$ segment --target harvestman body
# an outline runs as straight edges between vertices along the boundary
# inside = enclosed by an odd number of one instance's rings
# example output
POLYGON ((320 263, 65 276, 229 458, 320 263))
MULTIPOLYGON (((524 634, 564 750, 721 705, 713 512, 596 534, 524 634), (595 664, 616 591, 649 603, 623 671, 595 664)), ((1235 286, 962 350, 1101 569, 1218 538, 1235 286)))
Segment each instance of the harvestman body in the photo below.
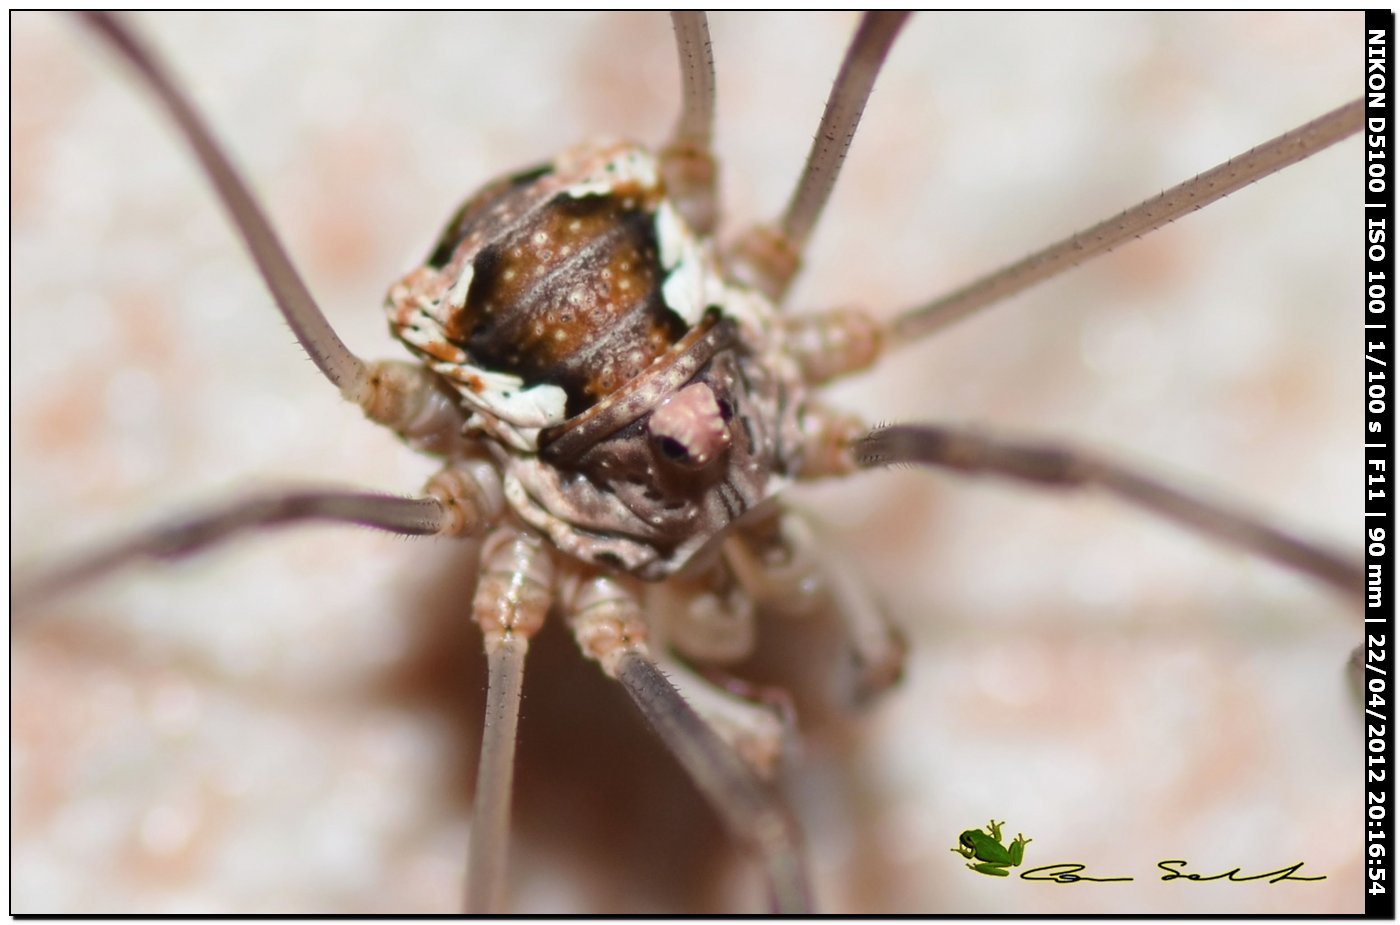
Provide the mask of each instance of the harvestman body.
MULTIPOLYGON (((1050 481, 1086 475, 1178 517, 1216 523, 1221 519, 1135 475, 1053 451, 989 442, 961 432, 892 432, 852 456, 860 428, 801 397, 802 389, 872 361, 880 333, 858 315, 838 314, 825 326, 793 321, 779 339, 780 316, 749 289, 724 283, 715 262, 726 260, 757 288, 780 297, 820 203, 784 233, 721 258, 707 251, 668 208, 653 173, 683 191, 689 174, 702 177, 684 210, 703 226, 710 211, 703 166, 707 134, 683 122, 672 151, 653 166, 631 148, 581 149, 580 165, 523 175, 505 186, 529 199, 539 183, 559 182, 539 203, 610 202, 642 228, 636 252, 660 270, 637 286, 661 289, 642 342, 654 347, 627 369, 612 379, 605 364, 550 382, 539 378, 570 357, 535 362, 483 341, 461 315, 487 299, 486 270, 504 275, 499 256, 483 260, 482 249, 501 245, 497 228, 482 232, 465 217, 447 231, 424 269, 390 293, 391 324, 444 380, 407 365, 377 364, 365 375, 312 314, 292 321, 319 366, 369 413, 425 448, 453 460, 422 502, 310 494, 215 519, 207 534, 160 537, 166 552, 199 545, 243 522, 314 516, 361 520, 404 532, 480 532, 509 507, 538 533, 511 527, 488 538, 477 611, 487 633, 497 700, 513 702, 526 639, 543 617, 553 588, 586 651, 619 678, 716 799, 739 834, 764 850, 780 907, 800 908, 805 892, 791 830, 746 769, 732 758, 725 739, 759 767, 772 746, 762 711, 740 709, 722 740, 693 717, 650 666, 641 638, 649 629, 635 590, 617 571, 652 580, 708 566, 694 600, 734 602, 733 580, 740 575, 762 588, 761 567, 745 572, 742 546, 721 560, 715 546, 725 528, 757 510, 789 479, 837 472, 886 457, 995 470, 1050 481), (650 522, 677 508, 689 531, 650 522), (729 478, 696 479, 719 461, 735 468, 729 478), (461 441, 463 406, 469 430, 490 440, 461 441), (589 463, 587 453, 609 440, 614 450, 589 463), (570 556, 556 557, 539 542, 541 533, 570 556), (690 286, 691 293, 664 290, 676 279, 690 286), (626 175, 625 189, 604 178, 626 175)), ((485 749, 475 845, 473 900, 481 904, 498 883, 506 819, 512 718, 499 741, 485 749), (485 806, 501 810, 493 826, 485 806)), ((1346 589, 1350 565, 1250 523, 1227 519, 1219 531, 1346 589)), ((255 229, 253 248, 289 303, 300 299, 268 235, 255 229)), ((769 559, 787 546, 767 521, 742 535, 769 559)), ((668 627, 670 645, 702 662, 708 653, 679 627, 668 627)), ((921 334, 925 312, 903 317, 882 336, 892 340, 921 334)), ((499 224, 531 244, 539 229, 512 224, 529 210, 508 205, 499 224)), ((703 77, 688 90, 688 122, 706 106, 703 77)), ((681 22, 683 60, 694 60, 706 41, 686 32, 681 22)), ((839 158, 808 176, 818 188, 832 180, 839 158)), ((251 225, 233 180, 220 184, 251 225)), ((844 93, 864 97, 854 82, 842 81, 844 93)), ((888 23, 883 41, 891 41, 898 24, 888 23)), ((883 56, 869 46, 855 58, 883 56)), ((520 343, 517 333, 498 343, 520 343)))

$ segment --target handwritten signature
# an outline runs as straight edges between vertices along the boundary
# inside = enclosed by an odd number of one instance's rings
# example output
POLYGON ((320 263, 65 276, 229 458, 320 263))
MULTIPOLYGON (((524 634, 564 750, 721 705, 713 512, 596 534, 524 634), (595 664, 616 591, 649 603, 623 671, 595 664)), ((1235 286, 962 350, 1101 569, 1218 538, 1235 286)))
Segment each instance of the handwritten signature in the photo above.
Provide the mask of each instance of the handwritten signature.
MULTIPOLYGON (((1266 879, 1271 883, 1286 881, 1315 881, 1327 879, 1325 875, 1307 876, 1298 873, 1305 863, 1301 861, 1292 865, 1257 874, 1243 875, 1239 867, 1216 874, 1204 874, 1184 871, 1189 861, 1177 859, 1159 861, 1156 867, 1165 872, 1162 881, 1183 880, 1201 882, 1224 880, 1231 882, 1246 882, 1266 879)), ((1049 864, 1020 873, 1020 879, 1068 884, 1082 882, 1123 882, 1134 881, 1135 877, 1100 877, 1083 875, 1086 865, 1075 863, 1049 864)))

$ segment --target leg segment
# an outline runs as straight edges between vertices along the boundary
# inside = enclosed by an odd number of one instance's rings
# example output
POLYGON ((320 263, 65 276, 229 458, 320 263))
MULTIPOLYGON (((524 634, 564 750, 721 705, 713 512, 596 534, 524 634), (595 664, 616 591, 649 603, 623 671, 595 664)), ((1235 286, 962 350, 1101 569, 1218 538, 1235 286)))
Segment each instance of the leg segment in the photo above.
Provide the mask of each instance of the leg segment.
POLYGON ((570 624, 581 649, 622 685, 648 723, 676 757, 735 838, 759 853, 767 872, 775 910, 786 914, 810 911, 810 898, 797 828, 775 794, 759 781, 747 764, 691 707, 656 665, 646 650, 647 625, 634 596, 612 578, 596 577, 580 581, 576 575, 563 595, 568 602, 570 624))
POLYGON ((801 264, 801 255, 829 197, 882 64, 908 16, 908 12, 870 12, 864 16, 843 61, 804 168, 783 215, 775 226, 758 226, 745 233, 736 246, 733 261, 734 275, 778 303, 801 264))
POLYGON ((890 343, 907 343, 930 334, 962 318, 1064 272, 1133 239, 1142 236, 1298 161, 1302 160, 1362 130, 1364 101, 1358 99, 1219 165, 1113 217, 986 276, 946 296, 902 313, 889 326, 890 343))
POLYGON ((809 385, 816 386, 868 368, 874 364, 883 351, 884 331, 882 325, 863 309, 847 307, 815 314, 792 315, 782 320, 784 348, 796 359, 804 381, 809 385))
POLYGON ((992 474, 1048 487, 1071 488, 1097 488, 1189 528, 1302 573, 1350 597, 1360 597, 1365 583, 1362 563, 1335 551, 1302 539, 1251 516, 1171 486, 1151 476, 1090 453, 1058 445, 994 438, 970 430, 930 425, 903 425, 876 429, 852 448, 858 465, 867 468, 904 463, 952 469, 971 474, 992 474))
POLYGON ((683 664, 663 655, 656 659, 657 666, 680 695, 720 737, 732 749, 763 779, 772 780, 782 756, 786 727, 777 709, 745 699, 715 685, 683 664))
MULTIPOLYGON (((1356 101, 1276 138, 1090 228, 990 274, 946 296, 902 313, 886 326, 876 322, 866 311, 850 307, 812 315, 794 316, 784 320, 784 343, 799 363, 805 382, 816 386, 870 367, 887 346, 902 346, 933 333, 988 306, 1004 300, 1136 238, 1142 236, 1350 136, 1361 129, 1361 101, 1356 101)), ((771 229, 755 229, 740 247, 749 249, 740 255, 758 265, 780 259, 759 257, 764 248, 779 255, 792 246, 778 238, 762 243, 776 233, 771 229)))
POLYGON ((195 154, 253 258, 281 312, 300 343, 318 368, 349 400, 359 401, 367 379, 367 366, 347 348, 322 313, 247 186, 190 101, 185 97, 153 54, 129 31, 120 18, 110 13, 90 12, 83 14, 89 25, 135 69, 168 112, 195 154))
POLYGON ((811 903, 795 825, 771 791, 762 785, 734 751, 695 713, 655 665, 635 647, 624 652, 617 661, 616 677, 658 736, 669 747, 736 837, 753 847, 760 854, 767 869, 775 912, 789 914, 809 913, 811 903))
POLYGON ((242 498, 173 519, 126 538, 113 541, 16 583, 12 605, 17 614, 54 594, 93 582, 120 568, 144 559, 171 560, 180 559, 255 529, 316 521, 351 523, 409 536, 439 534, 448 518, 439 499, 430 497, 414 499, 364 492, 309 489, 278 491, 242 498))
POLYGON ((715 107, 715 71, 707 19, 704 11, 674 11, 671 15, 676 41, 682 81, 682 112, 671 141, 660 151, 661 170, 672 199, 692 229, 703 236, 711 234, 719 218, 716 194, 717 166, 711 149, 715 107))
POLYGON ((466 912, 478 914, 498 913, 502 906, 510 816, 516 734, 525 658, 530 638, 539 630, 549 609, 553 567, 550 555, 537 535, 505 526, 489 535, 483 547, 481 573, 473 605, 473 616, 483 632, 488 665, 488 689, 486 713, 475 794, 467 877, 466 912))
POLYGON ((11 612, 18 614, 54 594, 93 582, 120 568, 145 559, 169 561, 189 556, 248 532, 263 528, 314 522, 350 523, 408 536, 438 535, 459 536, 475 535, 500 516, 504 504, 497 474, 483 461, 465 461, 441 470, 430 479, 423 498, 406 498, 361 491, 314 489, 273 491, 228 502, 176 518, 122 539, 114 540, 15 583, 11 612))
POLYGON ((453 459, 473 454, 473 441, 464 436, 466 418, 460 398, 442 378, 421 364, 413 362, 388 360, 372 362, 367 368, 366 382, 356 401, 368 419, 393 431, 412 447, 427 454, 453 459))

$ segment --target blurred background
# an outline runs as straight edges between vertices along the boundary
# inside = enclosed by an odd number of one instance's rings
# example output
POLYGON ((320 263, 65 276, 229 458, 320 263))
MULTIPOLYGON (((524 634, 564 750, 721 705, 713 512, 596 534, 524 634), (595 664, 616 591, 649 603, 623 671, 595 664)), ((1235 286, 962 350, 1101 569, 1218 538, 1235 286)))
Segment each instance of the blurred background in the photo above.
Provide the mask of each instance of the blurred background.
MULTIPOLYGON (((795 689, 804 737, 784 785, 806 835, 820 908, 848 912, 1360 912, 1362 896, 1361 731, 1342 668, 1360 633, 1351 606, 1302 580, 1105 501, 902 470, 792 492, 876 589, 910 644, 904 683, 863 713, 839 710, 840 648, 827 622, 768 621, 749 677, 795 689), (1059 885, 979 877, 949 851, 960 833, 993 817, 1031 838, 1025 866, 1073 861, 1134 883, 1059 885), (1303 861, 1314 883, 1158 883, 1155 863, 1187 858, 1193 871, 1259 873, 1303 861)), ((446 912, 458 907, 484 683, 477 634, 464 620, 472 582, 471 547, 318 527, 250 538, 177 568, 140 568, 56 602, 12 632, 12 909, 17 912, 446 912)), ((12 16, 12 568, 23 570, 95 540, 252 487, 311 481, 414 493, 433 467, 343 405, 296 346, 184 148, 124 67, 62 16, 12 16)), ((1354 140, 908 351, 829 398, 872 419, 971 422, 1108 449, 1360 555, 1359 140, 1354 140)), ((890 315, 1061 237, 1346 101, 1359 91, 1360 14, 916 16, 892 52, 791 302, 802 309, 858 302, 890 315)), ((476 186, 592 135, 664 139, 678 110, 672 35, 665 16, 256 16, 137 17, 234 153, 341 335, 363 356, 399 356, 379 309, 387 285, 429 249, 443 221, 476 186)), ((509 900, 516 911, 760 911, 761 884, 621 698, 551 625, 532 651, 524 708, 509 900)), ((826 14, 713 17, 727 234, 783 206, 856 18, 826 14)))

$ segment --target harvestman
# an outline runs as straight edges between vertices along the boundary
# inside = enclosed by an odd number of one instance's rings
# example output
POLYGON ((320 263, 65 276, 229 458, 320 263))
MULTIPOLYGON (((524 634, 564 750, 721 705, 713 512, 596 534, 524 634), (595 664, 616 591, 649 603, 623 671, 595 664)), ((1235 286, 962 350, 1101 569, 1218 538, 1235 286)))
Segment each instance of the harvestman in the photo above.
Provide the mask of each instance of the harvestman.
MULTIPOLYGON (((1291 558, 1302 557, 1312 570, 1328 581, 1339 586, 1343 586, 1354 577, 1348 569, 1350 565, 1344 563, 1338 564, 1309 547, 1280 546, 1277 542, 1270 542, 1270 547, 1282 557, 1291 558)), ((873 447, 879 451, 887 453, 900 453, 911 447, 917 452, 943 452, 935 446, 931 449, 927 441, 916 441, 906 444, 894 435, 889 435, 889 440, 873 447)), ((791 885, 786 891, 779 890, 792 904, 796 902, 800 890, 798 886, 794 886, 795 876, 790 880, 784 880, 788 875, 782 872, 789 866, 783 854, 772 864, 778 871, 776 878, 780 884, 786 882, 791 885)), ((783 273, 771 274, 765 286, 774 291, 780 291, 784 286, 783 273)), ((917 323, 910 322, 895 326, 910 329, 910 333, 917 333, 917 323)), ((505 806, 504 800, 482 800, 490 805, 505 806)), ((1043 456, 1033 456, 1032 460, 1039 466, 1047 460, 1043 456)), ((378 509, 380 502, 374 502, 370 509, 378 509)), ((493 881, 494 877, 478 874, 486 879, 493 881)), ((1142 497, 1142 490, 1137 490, 1137 497, 1142 497)), ((1040 474, 1044 474, 1044 469, 1036 469, 1040 474)), ((1173 509, 1180 509, 1180 505, 1173 505, 1173 509)), ((476 863, 476 869, 480 869, 480 863, 476 863)), ((703 731, 695 734, 703 736, 703 731)), ((488 780, 491 775, 484 775, 488 780)))

